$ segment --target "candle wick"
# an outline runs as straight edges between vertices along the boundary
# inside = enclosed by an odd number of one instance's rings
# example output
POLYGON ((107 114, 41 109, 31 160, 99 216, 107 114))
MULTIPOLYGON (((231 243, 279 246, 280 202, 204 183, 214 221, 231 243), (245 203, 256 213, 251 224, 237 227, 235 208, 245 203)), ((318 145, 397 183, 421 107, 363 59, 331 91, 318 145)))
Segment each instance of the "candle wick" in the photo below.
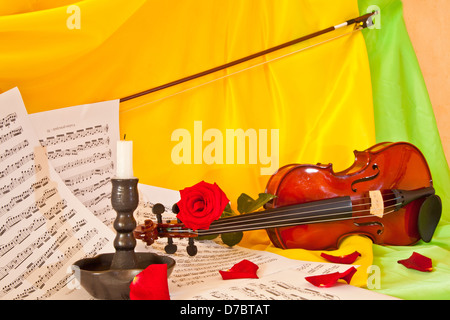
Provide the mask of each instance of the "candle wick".
POLYGON ((124 139, 122 140, 126 140, 126 134, 124 134, 124 139))

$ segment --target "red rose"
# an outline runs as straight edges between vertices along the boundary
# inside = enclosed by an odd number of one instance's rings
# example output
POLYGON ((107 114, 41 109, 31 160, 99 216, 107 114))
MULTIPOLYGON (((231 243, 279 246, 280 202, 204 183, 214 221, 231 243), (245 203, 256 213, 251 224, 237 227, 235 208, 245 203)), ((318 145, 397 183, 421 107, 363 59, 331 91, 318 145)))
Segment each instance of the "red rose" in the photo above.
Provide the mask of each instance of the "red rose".
POLYGON ((184 224, 188 228, 195 230, 202 229, 208 229, 212 222, 220 218, 229 201, 225 194, 216 183, 212 184, 202 181, 191 187, 188 187, 180 191, 181 200, 177 204, 180 210, 177 216, 184 224))

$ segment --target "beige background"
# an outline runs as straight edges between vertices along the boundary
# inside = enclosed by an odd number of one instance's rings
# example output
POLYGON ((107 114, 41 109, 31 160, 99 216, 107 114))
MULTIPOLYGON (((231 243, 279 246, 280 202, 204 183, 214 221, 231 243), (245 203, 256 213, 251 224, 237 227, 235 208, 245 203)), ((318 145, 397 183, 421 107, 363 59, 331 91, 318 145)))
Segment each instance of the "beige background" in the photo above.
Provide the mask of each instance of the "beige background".
POLYGON ((450 23, 448 16, 450 9, 450 0, 403 0, 404 14, 405 23, 417 56, 427 87, 433 107, 442 143, 448 164, 450 159, 450 23))

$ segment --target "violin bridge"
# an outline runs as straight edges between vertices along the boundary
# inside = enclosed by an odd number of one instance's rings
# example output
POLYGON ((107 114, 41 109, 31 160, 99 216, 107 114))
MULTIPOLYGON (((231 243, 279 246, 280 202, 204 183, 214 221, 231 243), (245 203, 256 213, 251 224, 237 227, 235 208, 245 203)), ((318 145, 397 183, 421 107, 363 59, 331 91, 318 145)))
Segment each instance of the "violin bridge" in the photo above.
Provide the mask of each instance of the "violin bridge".
POLYGON ((369 196, 371 200, 370 213, 371 214, 376 216, 382 218, 384 213, 384 202, 383 197, 380 190, 376 190, 372 191, 369 191, 369 196))

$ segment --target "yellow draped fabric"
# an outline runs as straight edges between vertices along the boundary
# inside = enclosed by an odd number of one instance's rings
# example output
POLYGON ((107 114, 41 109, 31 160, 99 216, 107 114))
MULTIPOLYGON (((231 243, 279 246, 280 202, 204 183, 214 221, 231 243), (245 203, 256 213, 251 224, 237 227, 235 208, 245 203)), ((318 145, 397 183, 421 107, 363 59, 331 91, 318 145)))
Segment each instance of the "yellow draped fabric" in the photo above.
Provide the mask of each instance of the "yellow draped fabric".
MULTIPOLYGON (((292 163, 332 163, 336 172, 353 164, 353 149, 364 150, 375 143, 370 76, 366 49, 363 37, 359 32, 351 33, 353 26, 202 78, 121 104, 120 122, 121 134, 134 141, 134 172, 142 183, 178 190, 203 180, 218 183, 236 207, 236 198, 243 192, 255 197, 264 190, 271 173, 280 166, 292 163), (226 132, 237 132, 238 128, 252 137, 245 146, 233 145, 226 132), (324 43, 300 52, 293 52, 320 42, 324 43), (337 40, 325 41, 341 35, 337 40), (288 56, 269 62, 284 55, 288 56)), ((120 98, 202 71, 359 16, 357 1, 309 0, 231 0, 221 1, 199 0, 150 0, 22 1, 16 0, 0 5, 0 92, 19 86, 29 113, 120 98)), ((243 246, 272 251, 291 258, 322 261, 318 252, 275 249, 263 231, 246 233, 243 246)), ((364 254, 358 262, 362 265, 352 284, 363 286, 367 277, 366 269, 372 262, 371 242, 361 237, 352 237, 343 242, 337 253, 346 254, 357 250, 364 254)))

